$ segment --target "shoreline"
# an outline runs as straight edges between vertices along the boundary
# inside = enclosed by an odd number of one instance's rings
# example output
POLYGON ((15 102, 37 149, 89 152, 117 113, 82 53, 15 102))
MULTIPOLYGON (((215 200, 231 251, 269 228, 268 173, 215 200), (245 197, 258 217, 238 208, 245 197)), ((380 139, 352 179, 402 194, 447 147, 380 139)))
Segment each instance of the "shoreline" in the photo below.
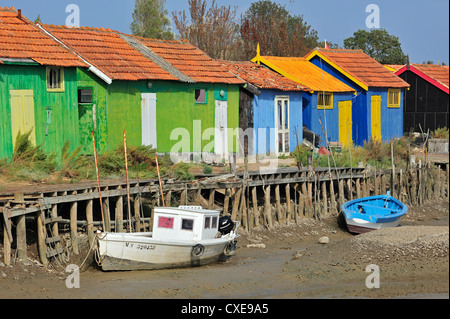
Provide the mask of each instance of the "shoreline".
MULTIPOLYGON (((80 273, 80 288, 66 288, 66 280, 70 274, 65 272, 63 265, 54 265, 52 270, 41 267, 30 258, 27 263, 16 262, 13 267, 0 266, 1 299, 66 299, 70 298, 91 299, 242 299, 363 298, 397 298, 401 299, 448 298, 449 289, 448 218, 448 201, 435 201, 420 207, 412 207, 398 228, 377 231, 355 236, 339 228, 336 217, 323 220, 304 219, 297 225, 275 226, 270 230, 262 228, 240 237, 236 254, 230 260, 201 267, 147 271, 101 272, 96 266, 80 273), (370 264, 377 264, 380 268, 380 288, 368 289, 365 284, 368 274, 365 268, 370 264), (318 239, 325 236, 329 238, 329 244, 319 244, 318 239)), ((86 250, 77 256, 73 255, 70 261, 80 263, 86 255, 86 250)))

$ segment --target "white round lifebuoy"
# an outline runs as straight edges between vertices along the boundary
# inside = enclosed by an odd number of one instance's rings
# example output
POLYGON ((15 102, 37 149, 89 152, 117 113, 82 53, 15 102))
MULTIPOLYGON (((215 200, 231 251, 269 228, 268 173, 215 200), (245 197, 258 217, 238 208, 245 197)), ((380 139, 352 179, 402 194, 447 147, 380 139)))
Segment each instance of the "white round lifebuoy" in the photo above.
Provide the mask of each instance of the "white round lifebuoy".
POLYGON ((234 253, 236 249, 236 242, 232 241, 225 246, 223 253, 226 256, 232 256, 234 253))
POLYGON ((198 244, 194 246, 191 253, 192 256, 198 258, 202 256, 204 252, 205 249, 203 245, 199 244, 198 244))

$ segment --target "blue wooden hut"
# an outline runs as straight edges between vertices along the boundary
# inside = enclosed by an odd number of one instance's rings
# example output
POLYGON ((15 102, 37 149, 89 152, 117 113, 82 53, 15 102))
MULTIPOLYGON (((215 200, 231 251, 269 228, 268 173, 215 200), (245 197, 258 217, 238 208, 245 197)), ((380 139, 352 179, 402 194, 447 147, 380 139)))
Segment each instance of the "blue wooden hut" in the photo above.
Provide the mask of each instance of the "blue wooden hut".
POLYGON ((389 71, 382 65, 360 50, 345 50, 325 49, 317 48, 307 55, 306 59, 315 65, 354 89, 357 93, 353 100, 352 111, 352 134, 354 144, 362 146, 367 140, 388 140, 403 136, 403 101, 405 89, 409 87, 408 83, 389 71))
POLYGON ((344 145, 348 145, 352 139, 351 129, 352 125, 351 120, 351 113, 355 90, 322 70, 311 63, 304 58, 292 57, 283 57, 261 56, 257 55, 252 61, 259 63, 300 84, 310 89, 303 93, 303 125, 308 129, 320 136, 320 146, 326 146, 326 142, 340 142, 344 145))
POLYGON ((282 76, 275 72, 253 62, 235 62, 220 60, 223 65, 227 67, 230 72, 248 83, 240 89, 239 124, 241 131, 248 139, 241 139, 241 154, 258 155, 273 153, 277 155, 288 154, 296 148, 298 141, 302 142, 302 124, 303 92, 310 89, 282 76))

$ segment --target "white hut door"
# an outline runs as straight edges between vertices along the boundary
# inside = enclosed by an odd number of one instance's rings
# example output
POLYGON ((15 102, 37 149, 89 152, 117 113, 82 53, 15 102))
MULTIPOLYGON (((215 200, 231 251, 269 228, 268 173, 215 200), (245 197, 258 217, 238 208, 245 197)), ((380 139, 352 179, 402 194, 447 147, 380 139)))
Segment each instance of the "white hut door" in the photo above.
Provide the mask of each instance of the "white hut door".
POLYGON ((275 139, 275 154, 286 154, 290 152, 290 148, 289 147, 290 143, 289 128, 289 97, 275 97, 275 126, 276 130, 275 139))
POLYGON ((141 93, 141 101, 142 135, 142 145, 150 146, 151 144, 155 149, 157 146, 157 141, 156 118, 156 101, 157 101, 155 93, 141 93))
POLYGON ((227 101, 216 100, 215 103, 215 154, 221 157, 225 157, 228 152, 227 133, 227 101))

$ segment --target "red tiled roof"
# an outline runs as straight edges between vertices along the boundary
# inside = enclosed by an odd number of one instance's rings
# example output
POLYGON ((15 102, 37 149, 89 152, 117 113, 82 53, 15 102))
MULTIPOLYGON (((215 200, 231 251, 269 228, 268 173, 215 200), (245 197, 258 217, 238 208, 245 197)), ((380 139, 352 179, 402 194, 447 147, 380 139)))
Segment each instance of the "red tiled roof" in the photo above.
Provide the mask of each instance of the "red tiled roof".
POLYGON ((215 83, 238 84, 244 84, 245 82, 239 79, 228 71, 224 66, 215 61, 200 49, 184 41, 166 41, 134 37, 148 48, 168 62, 174 67, 195 81, 201 83, 215 83))
POLYGON ((67 67, 72 66, 88 66, 74 54, 59 44, 40 30, 30 21, 22 15, 20 19, 16 8, 0 8, 0 58, 21 59, 30 59, 42 65, 63 66, 67 67))
POLYGON ((323 58, 326 62, 330 64, 359 85, 366 89, 370 87, 383 87, 398 88, 409 87, 409 84, 391 72, 382 65, 361 50, 326 49, 321 48, 317 48, 310 53, 305 57, 309 60, 316 56, 323 58))
POLYGON ((126 41, 121 38, 117 32, 109 29, 87 28, 89 27, 72 28, 64 26, 44 25, 43 27, 79 55, 104 73, 113 80, 177 80, 179 79, 164 70, 141 53, 130 46, 126 41))
POLYGON ((407 64, 395 72, 396 75, 400 75, 408 70, 414 73, 435 86, 440 89, 449 94, 449 71, 448 67, 438 65, 424 64, 411 64, 408 66, 407 64))
POLYGON ((446 86, 448 89, 449 85, 449 71, 448 67, 446 68, 439 65, 423 64, 411 64, 425 74, 446 86))
POLYGON ((215 60, 223 65, 233 74, 261 89, 272 89, 284 91, 309 91, 309 88, 301 85, 296 82, 285 77, 269 69, 255 63, 248 61, 243 61, 237 62, 237 61, 215 60))

